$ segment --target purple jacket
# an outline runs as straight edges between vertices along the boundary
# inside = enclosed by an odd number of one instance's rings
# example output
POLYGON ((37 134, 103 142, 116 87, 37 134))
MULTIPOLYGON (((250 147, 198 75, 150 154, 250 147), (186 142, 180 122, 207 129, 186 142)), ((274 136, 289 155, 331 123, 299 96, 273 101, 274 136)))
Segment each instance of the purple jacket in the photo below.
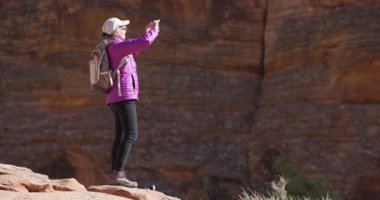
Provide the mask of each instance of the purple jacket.
POLYGON ((118 81, 115 77, 113 89, 107 94, 106 103, 108 104, 122 101, 124 100, 139 99, 139 86, 137 70, 137 66, 134 58, 140 51, 149 47, 154 40, 158 36, 159 30, 152 28, 151 30, 145 33, 141 37, 131 39, 123 40, 117 37, 114 38, 114 42, 109 44, 107 48, 108 52, 109 60, 111 66, 113 70, 116 70, 121 59, 127 55, 131 55, 130 61, 124 66, 120 70, 120 74, 121 96, 118 95, 118 81))

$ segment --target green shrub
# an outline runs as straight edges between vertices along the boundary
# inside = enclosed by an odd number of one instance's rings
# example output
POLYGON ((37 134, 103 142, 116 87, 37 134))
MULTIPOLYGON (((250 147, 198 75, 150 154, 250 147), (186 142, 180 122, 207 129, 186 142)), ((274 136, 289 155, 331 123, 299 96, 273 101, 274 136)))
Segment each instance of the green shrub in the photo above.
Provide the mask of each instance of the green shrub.
POLYGON ((291 164, 290 160, 284 156, 280 156, 276 159, 274 168, 275 168, 277 174, 279 174, 287 180, 286 189, 287 193, 292 196, 303 196, 307 197, 311 199, 317 199, 329 193, 331 199, 338 200, 340 199, 339 195, 334 191, 329 190, 328 185, 323 177, 318 178, 313 180, 309 180, 300 173, 298 171, 295 166, 291 164))

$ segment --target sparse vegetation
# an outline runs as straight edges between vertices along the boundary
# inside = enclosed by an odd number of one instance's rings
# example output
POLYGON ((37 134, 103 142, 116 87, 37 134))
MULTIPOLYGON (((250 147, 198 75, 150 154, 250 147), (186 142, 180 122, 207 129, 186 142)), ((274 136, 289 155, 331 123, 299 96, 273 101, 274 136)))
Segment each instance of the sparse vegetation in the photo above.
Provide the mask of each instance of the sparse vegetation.
POLYGON ((337 200, 341 199, 337 193, 329 188, 326 180, 322 177, 317 178, 312 180, 307 178, 300 173, 295 166, 291 163, 290 159, 284 156, 280 156, 276 159, 274 168, 276 169, 276 173, 283 177, 287 180, 285 186, 286 184, 286 190, 289 195, 292 196, 308 197, 308 198, 313 200, 315 199, 319 199, 329 193, 329 199, 337 200))
POLYGON ((272 190, 266 195, 260 194, 256 192, 249 190, 248 191, 244 189, 243 190, 242 194, 239 195, 239 200, 309 200, 313 199, 322 200, 332 200, 329 195, 330 194, 327 194, 318 198, 313 198, 302 196, 295 196, 289 195, 286 189, 287 182, 284 178, 280 177, 280 180, 276 183, 277 182, 272 182, 271 186, 272 190))

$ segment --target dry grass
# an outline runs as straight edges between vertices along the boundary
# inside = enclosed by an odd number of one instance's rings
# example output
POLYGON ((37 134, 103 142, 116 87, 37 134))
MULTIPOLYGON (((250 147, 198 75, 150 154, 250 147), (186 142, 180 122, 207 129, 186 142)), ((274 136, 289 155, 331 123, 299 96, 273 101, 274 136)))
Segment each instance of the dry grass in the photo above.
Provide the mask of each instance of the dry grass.
MULTIPOLYGON (((250 190, 248 191, 243 189, 243 193, 239 195, 239 200, 310 200, 310 198, 308 197, 301 197, 288 195, 286 188, 287 181, 284 178, 280 177, 280 180, 276 183, 277 182, 272 182, 271 186, 272 190, 266 195, 261 194, 254 192, 250 190)), ((332 200, 327 193, 325 196, 319 198, 318 200, 332 200)))

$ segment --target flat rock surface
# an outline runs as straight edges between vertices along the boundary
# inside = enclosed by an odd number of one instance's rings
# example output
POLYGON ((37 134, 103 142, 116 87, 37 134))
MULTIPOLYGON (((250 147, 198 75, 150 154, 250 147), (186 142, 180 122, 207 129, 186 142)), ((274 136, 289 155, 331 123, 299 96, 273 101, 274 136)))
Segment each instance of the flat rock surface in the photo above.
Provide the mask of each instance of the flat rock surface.
POLYGON ((54 190, 63 191, 87 191, 84 185, 80 184, 76 179, 72 178, 67 178, 69 179, 59 179, 51 180, 52 185, 54 190))
POLYGON ((70 192, 57 192, 35 193, 22 193, 18 192, 2 191, 0 189, 0 199, 3 200, 130 200, 129 198, 121 197, 118 196, 101 193, 95 192, 76 192, 78 191, 70 192))
POLYGON ((90 191, 106 193, 129 198, 135 200, 178 200, 180 199, 174 197, 168 196, 160 192, 156 191, 143 189, 133 188, 129 188, 121 186, 101 185, 103 186, 91 186, 87 189, 90 191))

